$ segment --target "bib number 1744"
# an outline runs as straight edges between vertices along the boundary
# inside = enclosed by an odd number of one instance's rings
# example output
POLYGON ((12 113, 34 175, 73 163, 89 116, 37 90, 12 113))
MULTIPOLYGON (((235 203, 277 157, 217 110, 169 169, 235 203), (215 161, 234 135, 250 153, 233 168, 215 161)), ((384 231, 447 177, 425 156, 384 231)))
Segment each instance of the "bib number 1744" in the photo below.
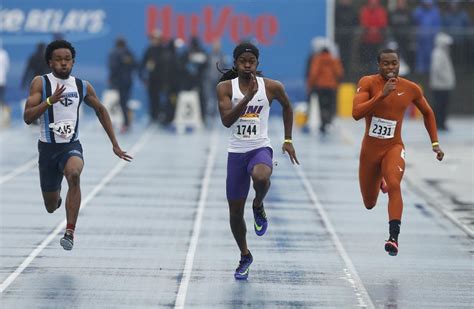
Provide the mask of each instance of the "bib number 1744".
POLYGON ((236 130, 238 135, 247 136, 249 137, 253 135, 254 137, 257 133, 257 130, 256 125, 249 124, 247 125, 237 125, 236 130))

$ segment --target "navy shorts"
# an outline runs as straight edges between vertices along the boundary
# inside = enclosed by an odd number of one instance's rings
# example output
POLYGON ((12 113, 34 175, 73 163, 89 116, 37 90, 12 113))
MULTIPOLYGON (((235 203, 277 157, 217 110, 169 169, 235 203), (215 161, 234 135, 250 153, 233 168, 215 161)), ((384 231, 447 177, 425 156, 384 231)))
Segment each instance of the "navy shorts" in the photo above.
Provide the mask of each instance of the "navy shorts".
POLYGON ((268 166, 272 169, 273 167, 272 163, 273 151, 270 147, 263 147, 244 153, 228 153, 227 169, 226 190, 228 200, 238 200, 247 198, 250 186, 251 174, 254 166, 258 164, 264 164, 268 166))
POLYGON ((52 192, 56 191, 60 188, 62 181, 64 168, 69 158, 75 156, 80 157, 83 161, 83 150, 79 140, 71 143, 46 143, 38 141, 39 162, 40 181, 40 185, 43 192, 52 192))

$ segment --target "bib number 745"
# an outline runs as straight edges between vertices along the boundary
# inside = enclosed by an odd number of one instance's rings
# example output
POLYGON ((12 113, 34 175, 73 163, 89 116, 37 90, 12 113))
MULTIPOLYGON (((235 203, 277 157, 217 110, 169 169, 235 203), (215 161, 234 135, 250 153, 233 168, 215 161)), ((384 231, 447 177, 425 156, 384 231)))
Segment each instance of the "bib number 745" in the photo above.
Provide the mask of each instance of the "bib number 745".
POLYGON ((49 128, 57 135, 62 138, 68 139, 70 136, 74 134, 74 122, 72 121, 62 121, 58 122, 49 124, 49 128))

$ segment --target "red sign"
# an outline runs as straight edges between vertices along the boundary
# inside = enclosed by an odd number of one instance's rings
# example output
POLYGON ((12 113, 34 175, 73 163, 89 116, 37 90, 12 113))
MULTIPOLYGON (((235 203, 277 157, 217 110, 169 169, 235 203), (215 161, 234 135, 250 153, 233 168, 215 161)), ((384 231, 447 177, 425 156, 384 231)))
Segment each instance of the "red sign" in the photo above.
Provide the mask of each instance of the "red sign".
POLYGON ((180 38, 185 40, 192 36, 197 36, 207 43, 211 43, 227 35, 235 44, 246 38, 255 38, 261 45, 268 45, 272 44, 273 38, 278 34, 279 24, 277 17, 269 14, 263 14, 253 18, 247 14, 234 12, 232 7, 226 6, 216 12, 211 6, 206 6, 200 14, 195 13, 186 15, 174 13, 171 6, 165 6, 159 9, 156 5, 152 5, 147 8, 146 17, 146 28, 148 35, 157 29, 161 30, 163 37, 168 38, 180 38))

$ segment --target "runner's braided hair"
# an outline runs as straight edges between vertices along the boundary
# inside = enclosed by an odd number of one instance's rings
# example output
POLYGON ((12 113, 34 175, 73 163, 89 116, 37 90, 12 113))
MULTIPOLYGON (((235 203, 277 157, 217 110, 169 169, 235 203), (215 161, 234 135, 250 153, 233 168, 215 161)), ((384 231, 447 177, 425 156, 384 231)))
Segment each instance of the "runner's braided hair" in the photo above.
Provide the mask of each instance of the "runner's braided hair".
MULTIPOLYGON (((234 48, 233 54, 234 62, 234 64, 240 55, 246 52, 249 52, 255 55, 258 61, 259 55, 259 51, 257 47, 251 43, 249 42, 242 42, 234 48)), ((235 78, 238 77, 238 73, 236 67, 235 69, 235 65, 230 69, 224 69, 219 67, 219 63, 217 61, 216 64, 217 69, 222 75, 219 81, 220 82, 227 80, 230 80, 235 78)), ((257 76, 262 76, 261 71, 257 71, 257 76)))

